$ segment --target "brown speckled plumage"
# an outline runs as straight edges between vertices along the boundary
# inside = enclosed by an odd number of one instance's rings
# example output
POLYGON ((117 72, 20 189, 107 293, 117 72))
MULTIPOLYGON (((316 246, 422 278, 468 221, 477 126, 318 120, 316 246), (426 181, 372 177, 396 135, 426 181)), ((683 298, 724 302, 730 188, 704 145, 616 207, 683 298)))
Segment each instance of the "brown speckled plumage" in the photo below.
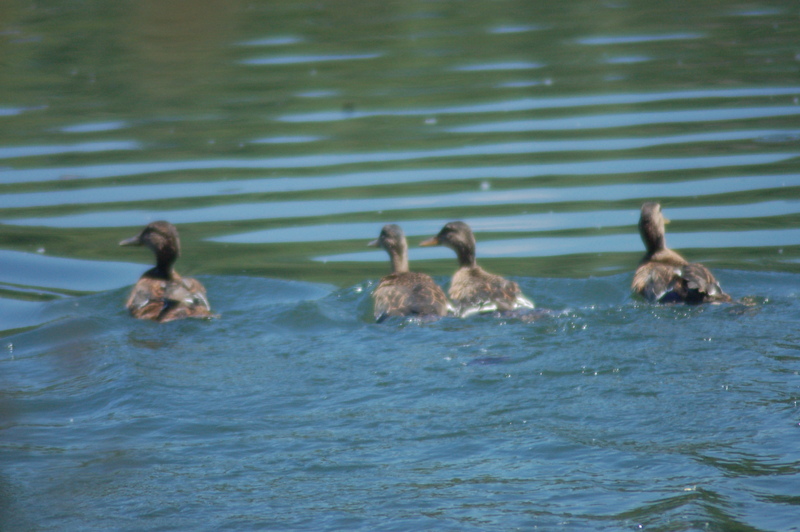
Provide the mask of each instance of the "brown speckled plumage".
POLYGON ((475 252, 476 242, 470 227, 464 222, 457 221, 446 224, 436 236, 421 243, 422 246, 445 245, 456 252, 460 266, 452 278, 448 294, 462 317, 476 312, 513 310, 519 308, 533 308, 534 304, 522 294, 517 283, 487 272, 477 265, 475 252))
POLYGON ((379 237, 367 245, 384 248, 390 256, 392 267, 392 273, 382 278, 372 294, 374 301, 374 314, 376 321, 380 322, 388 317, 413 315, 422 316, 445 316, 451 308, 443 291, 428 275, 409 271, 407 253, 407 245, 405 237, 399 226, 390 224, 383 227, 379 237))
POLYGON ((631 287, 633 291, 649 301, 666 303, 679 302, 690 304, 698 304, 706 302, 731 302, 730 296, 723 292, 718 282, 706 267, 698 263, 690 263, 676 252, 666 247, 665 238, 665 219, 662 213, 660 203, 648 202, 642 205, 639 226, 640 234, 646 248, 646 253, 635 273, 631 287))
POLYGON ((203 318, 211 316, 210 308, 205 289, 200 282, 192 278, 183 278, 172 268, 180 253, 180 243, 177 230, 172 224, 164 221, 150 223, 140 234, 120 242, 120 246, 145 246, 152 250, 156 257, 156 266, 144 273, 134 287, 126 303, 126 307, 134 318, 164 322, 186 318, 203 318))

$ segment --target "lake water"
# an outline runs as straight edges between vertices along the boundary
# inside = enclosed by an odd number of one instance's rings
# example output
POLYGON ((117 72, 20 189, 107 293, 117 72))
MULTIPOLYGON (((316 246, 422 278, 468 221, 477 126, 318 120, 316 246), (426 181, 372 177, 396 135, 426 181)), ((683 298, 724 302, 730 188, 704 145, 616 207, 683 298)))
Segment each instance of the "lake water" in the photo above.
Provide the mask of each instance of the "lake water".
POLYGON ((0 530, 800 530, 800 9, 796 2, 435 2, 253 2, 229 1, 4 3, 0 13, 0 530), (372 324, 370 290, 389 267, 386 253, 365 247, 385 223, 400 223, 409 238, 411 265, 445 285, 457 265, 451 250, 416 246, 455 219, 468 221, 477 234, 479 263, 516 281, 541 310, 533 314, 372 324), (184 251, 176 269, 205 283, 218 319, 157 324, 132 320, 121 307, 131 286, 153 260, 148 251, 116 245, 158 218, 178 225, 184 251), (636 226, 642 201, 663 203, 670 246, 712 268, 735 305, 653 307, 629 296, 629 284, 643 249, 636 226))

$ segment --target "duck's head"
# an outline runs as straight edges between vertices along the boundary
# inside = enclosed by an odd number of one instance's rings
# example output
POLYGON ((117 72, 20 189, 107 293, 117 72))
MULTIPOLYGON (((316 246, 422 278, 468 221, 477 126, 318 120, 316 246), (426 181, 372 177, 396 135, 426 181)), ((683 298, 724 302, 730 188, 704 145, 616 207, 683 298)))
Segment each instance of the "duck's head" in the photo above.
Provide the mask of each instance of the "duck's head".
POLYGON ((473 233, 470 227, 465 223, 461 221, 454 221, 446 224, 437 235, 420 243, 421 246, 433 246, 442 245, 454 250, 458 256, 461 265, 475 265, 475 253, 476 241, 473 233))
POLYGON ((180 255, 180 242, 177 229, 171 223, 164 221, 157 221, 149 224, 136 236, 120 241, 119 246, 145 246, 152 250, 156 257, 157 261, 157 267, 166 273, 170 270, 172 265, 180 255))
POLYGON ((403 231, 397 224, 387 224, 382 229, 378 238, 368 243, 368 246, 375 247, 380 247, 387 251, 392 260, 393 267, 395 272, 408 271, 407 256, 407 242, 403 231))
POLYGON ((639 226, 640 235, 648 253, 653 253, 666 247, 665 240, 665 224, 670 221, 662 215, 661 205, 656 202, 647 202, 642 205, 639 226))

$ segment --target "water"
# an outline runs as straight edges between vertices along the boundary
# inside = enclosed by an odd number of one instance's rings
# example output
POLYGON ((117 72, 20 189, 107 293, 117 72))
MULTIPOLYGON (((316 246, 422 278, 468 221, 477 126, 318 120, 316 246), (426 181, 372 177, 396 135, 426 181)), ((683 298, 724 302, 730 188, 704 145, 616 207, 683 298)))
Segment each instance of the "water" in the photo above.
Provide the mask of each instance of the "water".
POLYGON ((633 2, 538 4, 527 2, 207 2, 18 4, 1 5, 0 182, 0 530, 148 529, 477 530, 541 529, 798 530, 799 412, 800 108, 798 7, 792 2, 747 4, 633 2), (532 315, 372 323, 369 291, 389 267, 385 253, 365 248, 386 222, 400 223, 410 238, 412 265, 445 285, 456 264, 450 250, 415 246, 454 218, 467 220, 477 232, 480 263, 517 281, 542 311, 532 315), (157 324, 132 321, 120 305, 150 259, 146 251, 116 247, 116 243, 156 218, 178 223, 184 248, 177 270, 205 282, 218 320, 157 324), (670 246, 711 267, 738 304, 697 308, 650 306, 629 297, 628 286, 643 249, 635 228, 640 204, 655 199, 665 205, 670 246))

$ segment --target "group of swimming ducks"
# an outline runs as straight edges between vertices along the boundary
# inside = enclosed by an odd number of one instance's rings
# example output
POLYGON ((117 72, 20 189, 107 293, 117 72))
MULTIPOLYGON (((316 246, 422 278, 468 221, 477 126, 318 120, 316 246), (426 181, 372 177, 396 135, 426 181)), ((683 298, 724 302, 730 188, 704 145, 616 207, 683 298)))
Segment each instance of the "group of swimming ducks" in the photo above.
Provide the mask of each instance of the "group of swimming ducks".
MULTIPOLYGON (((384 226, 378 238, 367 245, 386 249, 391 261, 392 272, 381 279, 372 294, 375 318, 378 323, 392 316, 440 316, 453 315, 464 317, 477 313, 534 308, 534 303, 523 295, 517 283, 483 270, 476 262, 476 240, 469 226, 460 220, 446 224, 437 235, 420 243, 421 246, 445 246, 455 251, 460 266, 452 278, 447 296, 429 275, 409 270, 407 241, 401 228, 393 224, 384 226)), ((170 222, 158 221, 148 225, 138 235, 120 242, 122 246, 146 246, 154 252, 157 264, 141 276, 127 300, 126 307, 135 318, 165 322, 189 317, 200 318, 213 316, 205 288, 195 279, 181 277, 172 267, 180 254, 180 243, 177 230, 170 222)), ((676 252, 665 246, 665 218, 658 203, 649 202, 642 205, 638 229, 647 250, 633 277, 632 290, 650 302, 700 304, 706 302, 715 303, 731 301, 709 270, 701 264, 689 262, 676 252)))

